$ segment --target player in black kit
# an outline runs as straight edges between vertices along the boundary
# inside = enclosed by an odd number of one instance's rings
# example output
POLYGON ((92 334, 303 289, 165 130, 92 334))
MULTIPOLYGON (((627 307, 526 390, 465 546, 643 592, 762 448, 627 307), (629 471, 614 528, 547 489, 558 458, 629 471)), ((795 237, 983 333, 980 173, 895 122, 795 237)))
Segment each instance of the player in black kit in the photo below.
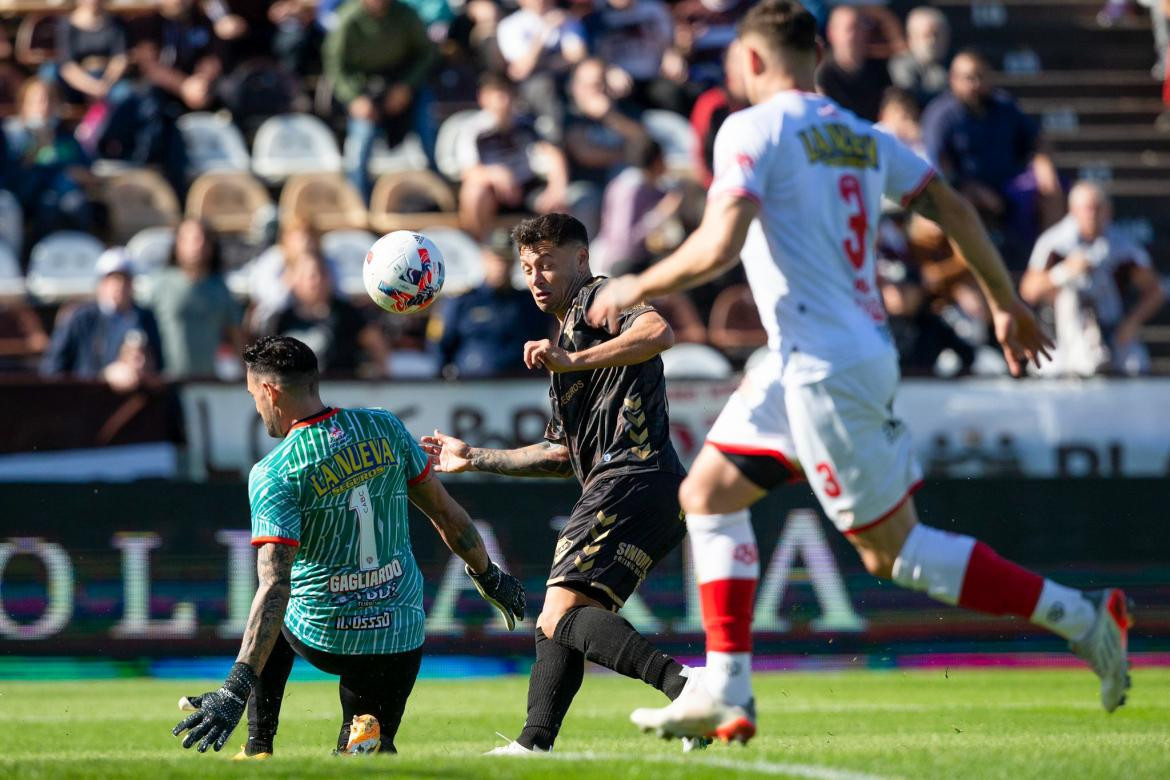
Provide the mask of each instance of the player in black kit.
POLYGON ((596 293, 608 280, 590 275, 587 232, 580 222, 566 214, 549 214, 521 222, 513 232, 527 284, 540 310, 555 315, 561 325, 558 339, 527 342, 524 362, 550 370, 552 417, 542 443, 511 450, 480 449, 438 432, 421 440, 440 472, 478 471, 517 476, 576 477, 584 489, 557 541, 544 604, 536 628, 536 659, 531 672, 526 723, 518 740, 491 753, 515 754, 550 750, 582 679, 586 659, 652 685, 673 700, 681 692, 687 677, 684 667, 649 644, 617 611, 658 561, 676 547, 686 534, 677 489, 686 473, 670 441, 665 381, 660 353, 674 344, 672 330, 650 305, 639 304, 621 313, 619 334, 589 325, 584 317, 596 293))

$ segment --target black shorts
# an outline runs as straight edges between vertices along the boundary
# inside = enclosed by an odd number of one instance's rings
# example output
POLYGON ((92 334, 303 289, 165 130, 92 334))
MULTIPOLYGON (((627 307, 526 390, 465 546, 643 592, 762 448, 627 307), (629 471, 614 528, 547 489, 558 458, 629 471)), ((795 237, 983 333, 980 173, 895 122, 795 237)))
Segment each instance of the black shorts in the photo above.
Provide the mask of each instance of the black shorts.
POLYGON ((547 585, 567 587, 595 599, 613 611, 620 609, 654 566, 684 539, 686 528, 677 495, 683 475, 660 472, 644 472, 603 478, 590 485, 578 500, 558 539, 547 585))

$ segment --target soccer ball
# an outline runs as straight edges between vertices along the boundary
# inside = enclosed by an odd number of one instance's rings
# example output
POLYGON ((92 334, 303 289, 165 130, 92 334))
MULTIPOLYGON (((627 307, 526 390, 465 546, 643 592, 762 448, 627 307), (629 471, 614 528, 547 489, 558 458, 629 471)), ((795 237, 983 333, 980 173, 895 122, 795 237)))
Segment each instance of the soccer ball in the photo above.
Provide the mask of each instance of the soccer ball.
POLYGON ((387 234, 376 241, 367 253, 363 270, 363 281, 367 293, 379 307, 396 314, 410 314, 424 310, 433 303, 444 283, 445 271, 441 252, 431 240, 421 234, 410 231, 401 230, 387 234))

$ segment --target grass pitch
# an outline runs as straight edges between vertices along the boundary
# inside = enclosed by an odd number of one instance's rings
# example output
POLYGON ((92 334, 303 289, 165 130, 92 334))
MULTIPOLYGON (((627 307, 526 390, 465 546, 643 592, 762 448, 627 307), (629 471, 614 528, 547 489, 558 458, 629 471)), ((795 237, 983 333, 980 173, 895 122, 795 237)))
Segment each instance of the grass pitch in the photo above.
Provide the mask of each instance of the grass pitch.
POLYGON ((341 760, 328 755, 340 718, 334 683, 290 682, 275 759, 262 763, 234 763, 227 760, 244 739, 245 727, 239 728, 221 754, 184 752, 168 731, 181 718, 175 704, 180 695, 211 689, 212 682, 139 680, 56 683, 0 683, 0 777, 89 778, 337 777, 375 774, 423 778, 666 778, 795 777, 847 780, 882 777, 925 778, 1170 778, 1170 670, 1142 669, 1135 672, 1130 704, 1108 716, 1097 705, 1095 678, 1086 670, 792 673, 756 676, 761 734, 747 747, 716 745, 703 753, 683 755, 678 745, 638 734, 626 719, 632 707, 655 704, 661 698, 646 686, 614 676, 589 675, 570 713, 553 757, 497 759, 478 755, 501 742, 494 731, 515 736, 524 718, 526 678, 419 682, 397 739, 400 755, 341 760))

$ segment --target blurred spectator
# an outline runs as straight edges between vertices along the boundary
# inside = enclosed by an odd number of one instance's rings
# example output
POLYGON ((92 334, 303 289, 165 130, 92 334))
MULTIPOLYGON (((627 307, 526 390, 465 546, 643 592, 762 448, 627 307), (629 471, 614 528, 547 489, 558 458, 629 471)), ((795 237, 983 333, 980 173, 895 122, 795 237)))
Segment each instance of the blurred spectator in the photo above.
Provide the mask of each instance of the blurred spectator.
POLYGON ((830 14, 827 31, 827 36, 831 51, 830 58, 821 64, 816 73, 818 91, 859 116, 870 121, 876 121, 882 94, 891 83, 887 62, 869 58, 866 53, 867 39, 866 21, 857 9, 851 6, 837 6, 830 14))
POLYGON ((1055 373, 1089 375, 1103 371, 1136 374, 1148 370, 1148 354, 1138 339, 1140 328, 1158 312, 1166 297, 1159 278, 1151 266, 1147 252, 1112 225, 1111 204, 1101 187, 1094 182, 1080 181, 1070 190, 1067 216, 1039 237, 1020 287, 1022 297, 1032 304, 1051 303, 1056 327, 1056 348, 1051 370, 1055 373), (1130 310, 1125 312, 1124 294, 1132 289, 1138 298, 1130 310))
POLYGON ((900 370, 907 375, 929 375, 934 373, 940 357, 947 350, 953 352, 958 362, 958 371, 969 371, 975 360, 975 350, 971 345, 957 335, 953 329, 927 305, 927 294, 912 266, 899 261, 884 260, 878 263, 878 282, 888 317, 888 323, 899 354, 900 370))
POLYGON ((726 51, 736 37, 736 24, 750 4, 749 0, 681 0, 670 6, 675 23, 675 46, 679 55, 685 60, 688 83, 698 90, 721 85, 725 77, 724 64, 726 51))
POLYGON ((654 106, 689 113, 689 106, 680 105, 680 83, 686 80, 685 69, 680 70, 681 58, 664 59, 671 46, 674 34, 673 21, 665 4, 657 0, 599 0, 596 9, 585 17, 584 22, 591 54, 607 64, 606 81, 612 95, 619 98, 629 95, 642 106, 654 106), (675 68, 664 73, 663 65, 671 62, 675 68))
POLYGON ((462 134, 463 146, 455 151, 463 171, 459 202, 461 224, 468 233, 480 240, 488 234, 495 216, 502 206, 510 210, 528 209, 540 213, 566 209, 567 204, 568 172, 565 157, 559 148, 540 139, 530 121, 516 114, 512 85, 506 78, 488 73, 481 80, 478 97, 482 111, 478 128, 462 134), (546 180, 542 181, 533 170, 530 159, 534 155, 542 156, 545 164, 546 180))
MULTIPOLYGON (((1157 60, 1152 69, 1152 73, 1156 79, 1162 79, 1167 75, 1165 67, 1170 41, 1170 0, 1137 0, 1139 5, 1149 8, 1154 36, 1154 47, 1157 60)), ((1112 27, 1125 18, 1132 8, 1132 0, 1106 0, 1105 4, 1097 15, 1097 22, 1104 27, 1112 27)))
POLYGON ((412 129, 418 134, 428 158, 433 160, 435 135, 430 116, 430 95, 425 82, 437 58, 437 52, 417 14, 400 0, 355 0, 338 8, 336 26, 326 37, 323 50, 324 70, 332 85, 334 97, 347 108, 349 118, 345 144, 346 167, 350 180, 368 202, 372 186, 367 167, 377 133, 381 130, 390 148, 397 146, 412 129))
MULTIPOLYGON (((297 259, 303 255, 322 255, 320 237, 308 220, 294 215, 286 219, 281 227, 278 242, 267 249, 244 266, 240 271, 246 276, 248 296, 252 306, 247 318, 248 331, 255 333, 268 332, 269 320, 288 305, 291 293, 289 277, 297 259)), ((328 258, 331 278, 336 279, 336 269, 328 258)))
POLYGON ((135 26, 135 42, 131 55, 148 88, 137 100, 127 102, 131 110, 117 112, 107 133, 121 139, 129 158, 138 163, 157 163, 163 166, 167 178, 181 198, 186 191, 186 149, 176 125, 177 118, 185 112, 209 109, 214 104, 217 85, 223 70, 222 48, 214 33, 212 23, 192 0, 161 0, 158 13, 140 19, 135 26))
POLYGON ((690 121, 696 140, 696 171, 703 186, 709 188, 712 178, 713 153, 715 137, 724 120, 732 113, 746 107, 748 103, 742 74, 738 46, 734 41, 727 47, 724 57, 725 84, 721 86, 713 87, 702 93, 696 101, 690 117, 690 121))
POLYGON ((485 278, 481 286, 447 302, 440 319, 441 330, 429 334, 437 349, 443 374, 447 378, 481 378, 528 374, 523 361, 523 346, 528 341, 546 337, 548 330, 548 320, 536 306, 528 291, 514 288, 511 279, 516 257, 508 230, 496 229, 480 250, 485 278))
POLYGON ((278 0, 268 5, 268 18, 273 27, 272 52, 284 71, 291 74, 319 73, 321 65, 320 51, 324 37, 324 30, 316 23, 313 5, 309 0, 278 0))
POLYGON ((43 359, 41 373, 48 376, 70 376, 88 379, 99 377, 107 366, 116 361, 128 334, 132 332, 143 334, 151 365, 161 367, 161 344, 158 326, 151 310, 135 304, 133 296, 133 264, 123 247, 115 247, 104 252, 99 259, 96 268, 99 277, 94 300, 63 311, 59 315, 50 346, 43 359))
POLYGON ((883 93, 878 116, 878 124, 887 129, 897 138, 921 156, 925 157, 926 153, 920 120, 920 107, 911 93, 897 87, 890 87, 883 93))
POLYGON ((945 16, 936 7, 920 6, 912 10, 907 17, 906 28, 908 50, 891 58, 889 65, 889 72, 894 85, 910 93, 921 109, 947 88, 947 75, 946 58, 950 44, 950 28, 945 16))
POLYGON ((35 358, 39 357, 49 345, 50 340, 36 311, 25 300, 23 294, 11 295, 0 295, 0 372, 21 372, 29 370, 35 371, 35 358))
POLYGON ((80 0, 73 11, 57 19, 55 50, 65 99, 71 103, 87 103, 120 97, 114 91, 125 73, 128 65, 126 33, 121 21, 106 11, 104 0, 80 0))
POLYGON ((956 55, 950 69, 950 91, 933 100, 923 114, 922 123, 927 153, 945 176, 972 201, 993 230, 1003 232, 1002 248, 1010 267, 1019 268, 1022 249, 1024 258, 1037 232, 1038 219, 1041 226, 1052 224, 1059 216, 1063 194, 1055 166, 1043 149, 1038 128, 1009 95, 992 89, 985 58, 969 49, 956 55))
POLYGON ((564 78, 571 66, 583 59, 586 54, 584 31, 580 22, 556 7, 555 0, 518 0, 519 9, 501 20, 497 28, 497 44, 507 67, 507 75, 516 84, 525 107, 529 112, 546 118, 552 128, 549 137, 560 140, 564 108, 560 93, 564 78))
POLYGON ((496 40, 498 26, 502 16, 501 7, 493 0, 468 0, 449 25, 445 47, 461 64, 477 67, 476 74, 490 70, 501 71, 506 70, 507 64, 500 53, 496 40))
POLYGON ((84 154, 72 134, 61 125, 60 105, 55 84, 39 79, 30 79, 23 85, 19 98, 18 115, 7 119, 3 126, 11 169, 7 177, 7 186, 21 204, 25 217, 31 224, 33 241, 51 231, 65 228, 86 229, 90 223, 89 204, 78 181, 86 175, 84 154))
POLYGON ((645 131, 634 117, 634 112, 628 101, 615 101, 611 95, 605 80, 606 65, 599 59, 590 57, 577 65, 572 74, 569 85, 570 106, 566 123, 564 149, 570 163, 573 181, 590 181, 601 188, 620 170, 626 158, 626 148, 647 137, 645 131))
POLYGON ((667 169, 661 147, 653 140, 645 139, 631 145, 627 157, 628 166, 605 188, 600 231, 590 248, 591 265, 595 273, 613 276, 640 270, 650 262, 652 255, 649 243, 654 233, 662 228, 664 224, 676 216, 683 202, 683 193, 679 190, 668 191, 661 181, 667 169))
POLYGON ((216 376, 216 355, 222 344, 228 344, 237 356, 244 345, 239 326, 240 312, 223 279, 220 247, 203 224, 188 217, 177 228, 169 266, 158 273, 151 287, 151 300, 160 332, 165 370, 168 375, 176 378, 216 376))
POLYGON ((389 349, 380 329, 365 318, 359 310, 336 294, 334 280, 328 264, 321 255, 311 251, 298 255, 289 271, 291 296, 287 304, 273 319, 270 333, 295 337, 309 345, 316 355, 322 372, 352 375, 358 371, 361 350, 365 351, 377 375, 385 375, 389 349))
POLYGON ((116 391, 126 393, 156 381, 159 377, 158 366, 147 335, 143 331, 131 330, 126 332, 114 360, 101 371, 101 378, 116 391))

